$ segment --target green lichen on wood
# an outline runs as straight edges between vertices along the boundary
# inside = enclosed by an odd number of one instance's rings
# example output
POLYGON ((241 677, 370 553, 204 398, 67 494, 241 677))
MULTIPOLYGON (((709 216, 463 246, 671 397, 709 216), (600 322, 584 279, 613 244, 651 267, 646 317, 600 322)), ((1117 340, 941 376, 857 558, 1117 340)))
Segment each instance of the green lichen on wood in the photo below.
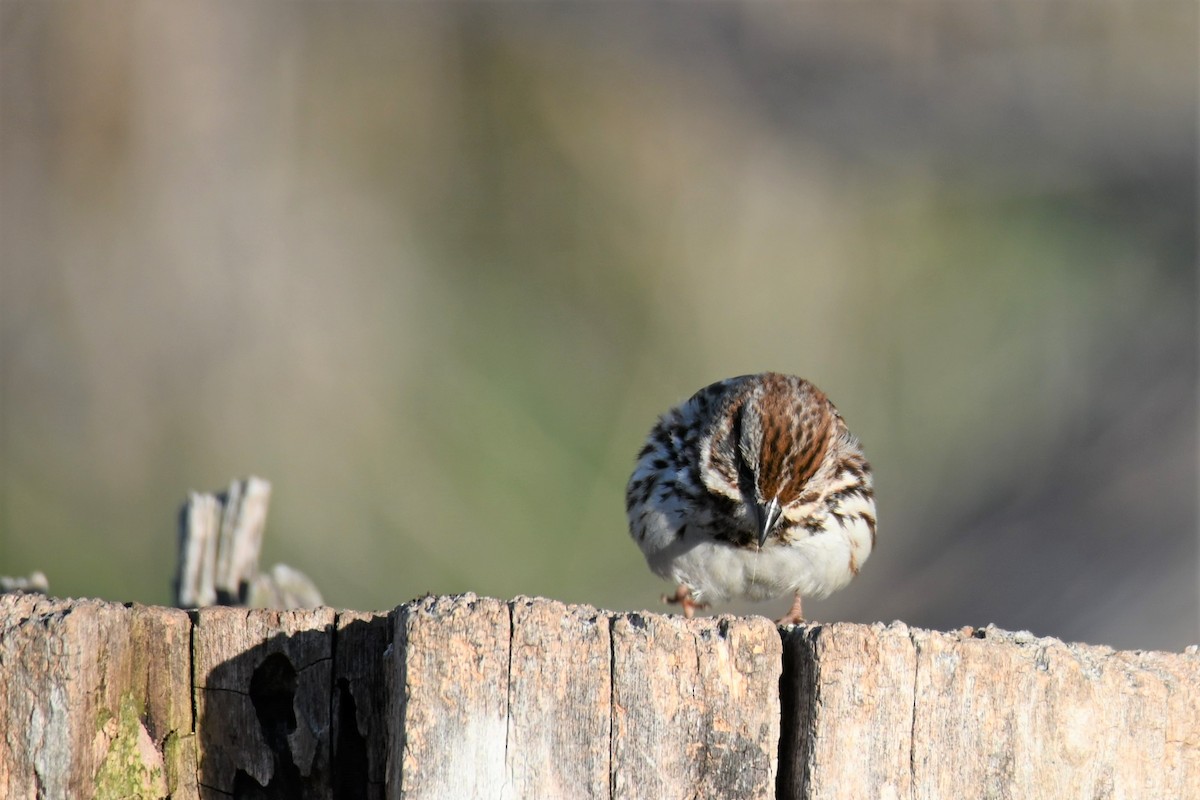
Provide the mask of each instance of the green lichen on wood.
MULTIPOLYGON (((121 697, 116 723, 116 732, 95 778, 94 800, 128 800, 132 798, 164 798, 167 794, 162 759, 141 722, 140 705, 131 693, 121 697)), ((106 717, 100 724, 105 727, 112 722, 111 713, 105 710, 106 717)))
POLYGON ((196 772, 197 768, 195 735, 190 733, 182 734, 172 731, 163 742, 163 756, 168 788, 173 796, 177 794, 187 797, 195 795, 197 786, 196 772))
POLYGON ((96 727, 97 731, 103 731, 105 728, 114 717, 114 713, 108 707, 102 707, 97 714, 97 722, 96 727))

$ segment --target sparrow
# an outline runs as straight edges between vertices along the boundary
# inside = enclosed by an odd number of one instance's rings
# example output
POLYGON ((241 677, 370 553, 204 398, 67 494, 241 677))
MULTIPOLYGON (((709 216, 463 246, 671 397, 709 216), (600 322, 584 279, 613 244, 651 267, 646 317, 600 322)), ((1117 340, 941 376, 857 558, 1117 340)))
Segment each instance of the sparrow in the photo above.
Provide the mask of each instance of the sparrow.
POLYGON ((821 390, 803 378, 771 372, 732 378, 708 385, 661 416, 649 433, 625 490, 630 533, 654 573, 677 584, 675 594, 663 600, 680 605, 686 617, 714 602, 742 598, 760 602, 792 593, 794 603, 779 625, 803 622, 802 597, 822 598, 850 583, 875 548, 876 514, 871 468, 856 437, 851 434, 839 412, 821 390))

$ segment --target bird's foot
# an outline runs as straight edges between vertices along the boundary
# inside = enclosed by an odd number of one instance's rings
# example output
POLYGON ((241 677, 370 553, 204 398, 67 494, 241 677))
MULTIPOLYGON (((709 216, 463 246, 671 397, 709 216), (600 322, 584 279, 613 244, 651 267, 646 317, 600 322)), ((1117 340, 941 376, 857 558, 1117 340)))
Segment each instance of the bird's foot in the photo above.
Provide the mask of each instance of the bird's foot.
POLYGON ((680 584, 672 596, 663 595, 662 600, 664 603, 681 606, 682 611, 685 618, 692 618, 697 610, 704 610, 710 607, 708 603, 698 602, 693 598, 691 592, 686 585, 680 584))
POLYGON ((805 621, 802 611, 802 598, 798 591, 795 595, 791 608, 785 615, 776 621, 776 624, 780 626, 789 626, 803 623, 805 621))

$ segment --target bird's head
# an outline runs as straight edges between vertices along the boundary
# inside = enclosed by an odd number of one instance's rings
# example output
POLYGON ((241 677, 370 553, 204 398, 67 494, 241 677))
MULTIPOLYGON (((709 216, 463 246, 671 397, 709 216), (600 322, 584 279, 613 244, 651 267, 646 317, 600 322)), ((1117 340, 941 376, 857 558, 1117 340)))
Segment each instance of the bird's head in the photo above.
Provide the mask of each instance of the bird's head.
POLYGON ((760 550, 779 528, 786 507, 800 498, 808 482, 816 473, 824 460, 834 429, 835 412, 823 393, 806 381, 789 376, 769 374, 745 400, 736 426, 739 485, 755 526, 760 550))

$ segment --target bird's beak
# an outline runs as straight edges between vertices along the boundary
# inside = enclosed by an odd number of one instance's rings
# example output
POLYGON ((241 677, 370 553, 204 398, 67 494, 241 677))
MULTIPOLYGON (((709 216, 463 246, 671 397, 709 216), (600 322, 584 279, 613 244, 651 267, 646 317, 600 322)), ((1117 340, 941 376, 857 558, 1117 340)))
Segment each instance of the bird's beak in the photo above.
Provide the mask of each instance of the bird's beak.
POLYGON ((765 504, 756 505, 757 522, 759 526, 758 539, 758 545, 761 550, 771 532, 779 521, 782 510, 776 497, 765 504))

